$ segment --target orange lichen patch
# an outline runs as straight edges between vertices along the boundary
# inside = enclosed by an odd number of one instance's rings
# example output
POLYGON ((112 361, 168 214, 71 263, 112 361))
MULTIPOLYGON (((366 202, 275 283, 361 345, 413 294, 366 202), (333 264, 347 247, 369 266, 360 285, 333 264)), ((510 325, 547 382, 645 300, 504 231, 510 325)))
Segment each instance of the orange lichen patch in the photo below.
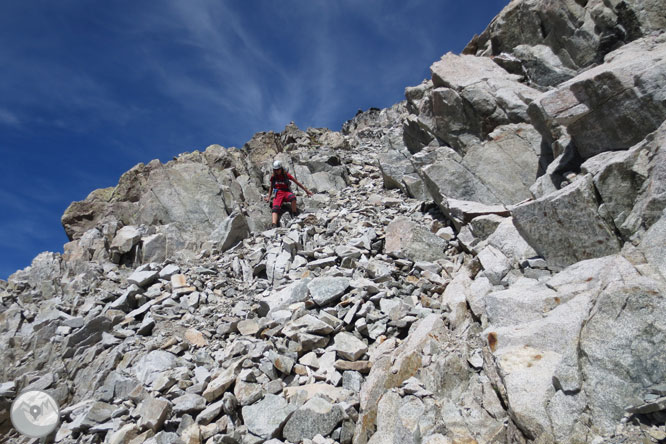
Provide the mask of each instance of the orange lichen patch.
POLYGON ((527 365, 528 368, 533 366, 533 362, 541 360, 544 357, 540 354, 536 354, 531 357, 532 361, 528 362, 527 365))
POLYGON ((497 344, 497 333, 493 332, 490 332, 487 337, 489 347, 493 353, 496 350, 497 344))
POLYGON ((560 304, 561 302, 561 298, 559 297, 555 297, 554 300, 556 304, 560 304))
POLYGON ((416 276, 410 275, 405 279, 407 283, 415 284, 420 280, 416 276))

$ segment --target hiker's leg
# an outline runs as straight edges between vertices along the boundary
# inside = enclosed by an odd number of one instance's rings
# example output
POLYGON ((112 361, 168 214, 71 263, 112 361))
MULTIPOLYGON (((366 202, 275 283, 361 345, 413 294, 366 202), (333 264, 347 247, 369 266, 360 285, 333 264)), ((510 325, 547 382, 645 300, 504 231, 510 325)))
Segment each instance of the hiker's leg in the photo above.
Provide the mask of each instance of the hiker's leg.
POLYGON ((272 213, 272 222, 273 226, 278 226, 279 220, 279 214, 281 210, 282 203, 285 196, 285 192, 278 190, 273 200, 272 213))
POLYGON ((291 206, 291 214, 295 216, 298 212, 297 207, 297 201, 296 197, 293 193, 289 193, 287 197, 286 196, 286 200, 290 202, 291 206))

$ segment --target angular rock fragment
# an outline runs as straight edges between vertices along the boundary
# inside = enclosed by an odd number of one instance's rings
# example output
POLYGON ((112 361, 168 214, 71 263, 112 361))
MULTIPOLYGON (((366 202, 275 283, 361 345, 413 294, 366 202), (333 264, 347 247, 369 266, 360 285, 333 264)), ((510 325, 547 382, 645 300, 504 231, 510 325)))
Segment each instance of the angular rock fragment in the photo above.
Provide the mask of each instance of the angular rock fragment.
POLYGON ((312 398, 292 414, 290 418, 284 426, 283 437, 291 442, 301 442, 305 439, 311 439, 318 435, 326 436, 331 433, 336 426, 342 421, 344 413, 342 409, 339 405, 330 403, 321 398, 312 398))
POLYGON ((141 402, 137 408, 136 414, 139 418, 138 425, 141 427, 146 427, 150 429, 154 432, 160 431, 165 421, 171 412, 171 403, 164 399, 154 398, 150 396, 141 402))
POLYGON ((155 271, 136 271, 130 275, 127 279, 129 283, 134 284, 140 287, 145 287, 153 283, 159 276, 159 272, 155 271))
POLYGON ((350 280, 346 278, 332 277, 319 277, 321 278, 316 278, 309 282, 307 286, 315 303, 320 306, 325 306, 336 303, 345 292, 350 284, 350 280))
POLYGON ((252 405, 243 407, 242 411, 242 415, 249 431, 254 434, 262 438, 267 439, 273 438, 278 436, 287 419, 296 408, 294 405, 288 403, 283 397, 270 394, 267 394, 262 400, 252 405))
POLYGON ((350 361, 356 361, 366 353, 368 349, 367 345, 362 341, 352 334, 347 332, 340 332, 335 336, 333 348, 339 356, 350 361))
POLYGON ((578 261, 616 253, 620 250, 620 242, 615 232, 615 228, 600 213, 592 178, 585 176, 563 189, 534 201, 515 207, 512 211, 513 220, 520 233, 537 252, 547 260, 549 265, 557 269, 561 269, 578 261))
POLYGON ((397 218, 388 225, 386 232, 386 241, 385 250, 387 254, 391 254, 400 257, 405 257, 413 261, 435 261, 444 257, 444 250, 446 247, 446 242, 442 239, 406 218, 397 218))

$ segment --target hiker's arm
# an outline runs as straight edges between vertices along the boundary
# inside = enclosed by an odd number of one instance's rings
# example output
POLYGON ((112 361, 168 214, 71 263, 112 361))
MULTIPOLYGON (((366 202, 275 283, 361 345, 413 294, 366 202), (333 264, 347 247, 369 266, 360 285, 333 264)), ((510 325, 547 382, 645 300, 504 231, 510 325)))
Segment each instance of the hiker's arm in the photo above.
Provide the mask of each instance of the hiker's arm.
POLYGON ((313 195, 311 194, 313 193, 308 190, 299 182, 294 178, 293 180, 296 185, 303 189, 308 195, 309 196, 313 195))
POLYGON ((270 196, 271 196, 273 192, 273 187, 271 183, 270 189, 268 194, 265 198, 264 200, 268 202, 270 200, 270 196))

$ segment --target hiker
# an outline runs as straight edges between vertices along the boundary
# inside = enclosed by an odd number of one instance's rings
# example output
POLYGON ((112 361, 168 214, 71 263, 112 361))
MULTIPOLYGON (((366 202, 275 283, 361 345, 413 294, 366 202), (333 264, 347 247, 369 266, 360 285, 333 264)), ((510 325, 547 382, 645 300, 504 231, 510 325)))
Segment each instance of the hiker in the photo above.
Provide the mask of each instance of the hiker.
POLYGON ((291 214, 295 217, 298 213, 296 197, 290 190, 290 181, 292 181, 306 192, 308 196, 312 196, 313 193, 308 190, 292 176, 284 170, 280 161, 276 159, 273 164, 273 173, 270 180, 271 181, 269 195, 265 197, 265 201, 269 201, 270 197, 273 196, 272 209, 272 226, 277 228, 279 215, 283 201, 291 202, 291 214))

